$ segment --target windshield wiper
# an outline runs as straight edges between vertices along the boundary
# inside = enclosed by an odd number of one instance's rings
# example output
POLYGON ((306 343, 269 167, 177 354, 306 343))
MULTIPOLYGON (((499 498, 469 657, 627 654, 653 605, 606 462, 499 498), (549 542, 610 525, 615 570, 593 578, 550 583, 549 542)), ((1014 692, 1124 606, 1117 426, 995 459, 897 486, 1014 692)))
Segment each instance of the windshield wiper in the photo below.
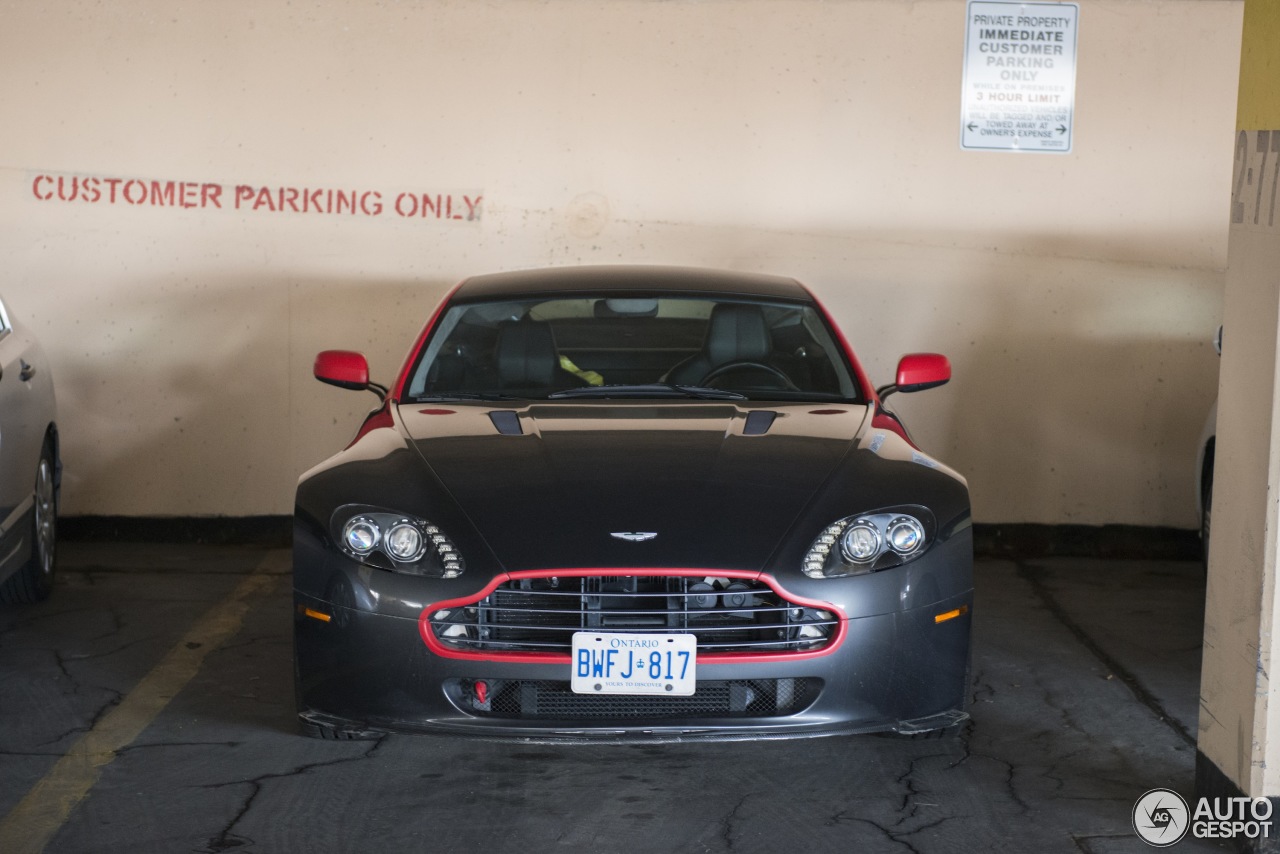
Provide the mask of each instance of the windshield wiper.
POLYGON ((584 398, 639 398, 662 397, 685 397, 708 400, 745 400, 746 396, 736 392, 719 389, 667 383, 648 383, 646 384, 619 384, 566 389, 549 394, 547 399, 584 398))
POLYGON ((490 400, 516 400, 521 398, 509 395, 493 392, 448 392, 444 393, 423 395, 413 398, 413 403, 436 402, 445 402, 475 400, 485 401, 490 400))

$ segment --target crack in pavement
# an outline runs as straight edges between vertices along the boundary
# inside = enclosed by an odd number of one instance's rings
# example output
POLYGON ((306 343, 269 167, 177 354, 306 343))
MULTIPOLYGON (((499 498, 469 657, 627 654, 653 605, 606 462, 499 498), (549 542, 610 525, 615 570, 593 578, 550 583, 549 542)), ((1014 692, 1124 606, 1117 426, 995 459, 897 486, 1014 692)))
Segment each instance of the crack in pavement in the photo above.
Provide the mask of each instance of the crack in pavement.
MULTIPOLYGON (((93 730, 103 719, 108 714, 120 705, 124 698, 124 694, 114 689, 103 687, 95 687, 94 690, 114 695, 96 710, 90 720, 83 724, 72 727, 53 737, 40 742, 36 746, 43 746, 55 744, 67 738, 77 734, 82 735, 93 730)), ((69 677, 73 684, 72 694, 79 694, 82 688, 73 678, 69 677)))
POLYGON ((149 672, 123 697, 99 713, 89 731, 80 736, 46 774, 0 822, 0 838, 15 841, 10 853, 39 854, 97 782, 103 768, 113 762, 119 750, 131 744, 189 683, 203 665, 206 655, 239 632, 249 609, 272 592, 283 573, 272 571, 289 563, 288 550, 268 551, 254 572, 240 580, 231 593, 207 610, 149 672))
MULTIPOLYGON (((896 782, 905 788, 898 811, 900 817, 892 826, 898 828, 916 817, 919 804, 917 800, 921 793, 916 786, 917 763, 927 759, 947 759, 947 753, 934 753, 915 757, 909 761, 907 770, 897 778, 896 782)), ((904 832, 903 836, 917 832, 913 830, 904 832)), ((956 766, 948 765, 947 770, 956 766)))
POLYGON ((75 662, 88 661, 114 655, 137 645, 148 643, 153 643, 157 640, 155 636, 145 636, 134 640, 129 641, 111 649, 88 653, 58 653, 60 659, 59 663, 65 674, 65 662, 75 662))
POLYGON ((733 832, 733 826, 737 818, 738 813, 752 795, 752 793, 748 793, 741 798, 738 802, 721 821, 721 837, 728 851, 734 851, 734 844, 732 836, 733 832))
POLYGON ((218 834, 209 838, 202 854, 217 854, 228 849, 255 844, 251 837, 237 835, 232 832, 245 818, 251 810, 255 801, 263 790, 264 784, 272 780, 301 776, 315 769, 369 760, 374 758, 387 736, 383 736, 370 742, 370 746, 362 755, 303 764, 287 772, 269 773, 250 779, 202 785, 198 788, 211 789, 248 785, 250 789, 237 812, 218 834))
MULTIPOLYGON (((945 816, 912 830, 895 835, 894 841, 903 842, 903 837, 913 837, 925 831, 933 829, 942 825, 950 821, 956 820, 959 816, 945 816)), ((914 846, 910 846, 913 851, 917 850, 914 846)))
POLYGON ((859 816, 848 816, 842 811, 831 818, 830 823, 850 822, 868 825, 881 833, 886 840, 902 847, 913 854, 922 854, 915 846, 901 837, 914 835, 915 831, 907 833, 897 834, 874 820, 859 816))
POLYGON ((1029 563, 1014 560, 1018 577, 1027 582, 1048 612, 1062 624, 1086 649, 1128 687, 1138 701, 1145 706, 1163 723, 1191 747, 1197 747, 1196 738, 1174 717, 1166 710, 1162 702, 1143 685, 1134 674, 1101 647, 1071 616, 1035 572, 1029 563))
POLYGON ((1016 768, 1013 762, 987 754, 971 750, 970 755, 1005 767, 1006 771, 1004 783, 1009 799, 1017 805, 1024 815, 1031 813, 1032 809, 1018 792, 1014 780, 1016 768))

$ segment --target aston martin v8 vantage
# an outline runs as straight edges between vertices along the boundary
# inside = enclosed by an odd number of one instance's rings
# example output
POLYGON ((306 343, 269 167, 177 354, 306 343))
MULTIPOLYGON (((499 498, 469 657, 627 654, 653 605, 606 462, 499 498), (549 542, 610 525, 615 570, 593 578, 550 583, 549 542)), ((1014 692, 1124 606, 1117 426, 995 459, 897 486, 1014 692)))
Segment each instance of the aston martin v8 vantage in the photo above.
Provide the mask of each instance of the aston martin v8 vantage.
POLYGON ((302 732, 316 737, 359 738, 390 730, 553 740, 793 737, 879 731, 913 735, 954 732, 965 718, 973 596, 970 503, 965 479, 917 447, 883 398, 945 384, 951 367, 940 354, 916 353, 901 358, 894 383, 876 389, 822 306, 806 288, 789 278, 664 267, 580 267, 477 276, 460 283, 433 314, 391 386, 371 383, 366 358, 352 351, 324 351, 315 359, 315 377, 341 388, 375 391, 381 399, 347 448, 303 475, 297 489, 293 558, 296 695, 302 732))

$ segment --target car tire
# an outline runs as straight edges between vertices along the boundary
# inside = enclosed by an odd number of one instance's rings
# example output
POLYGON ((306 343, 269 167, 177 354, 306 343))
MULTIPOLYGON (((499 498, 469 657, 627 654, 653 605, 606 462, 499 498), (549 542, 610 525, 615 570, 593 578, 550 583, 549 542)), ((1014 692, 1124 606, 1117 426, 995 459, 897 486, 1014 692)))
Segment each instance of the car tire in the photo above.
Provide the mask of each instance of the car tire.
POLYGON ((46 438, 36 472, 31 532, 31 555, 25 564, 0 587, 0 604, 29 604, 46 599, 52 591, 56 566, 57 524, 58 500, 56 478, 56 463, 52 442, 46 438))

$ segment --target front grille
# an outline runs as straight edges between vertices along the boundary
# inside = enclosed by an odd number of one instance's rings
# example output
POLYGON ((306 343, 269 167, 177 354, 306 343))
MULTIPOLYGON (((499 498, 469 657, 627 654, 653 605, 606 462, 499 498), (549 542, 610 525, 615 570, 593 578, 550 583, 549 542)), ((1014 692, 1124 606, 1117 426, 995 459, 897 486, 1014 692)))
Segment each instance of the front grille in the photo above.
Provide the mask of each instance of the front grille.
POLYGON ((821 689, 821 680, 813 678, 786 678, 699 682, 695 694, 687 697, 574 694, 568 682, 522 680, 488 680, 482 693, 476 691, 477 682, 458 680, 449 685, 450 692, 466 712, 483 717, 526 720, 615 720, 650 721, 664 719, 776 717, 798 713, 813 703, 821 689))
POLYGON ((698 654, 808 652, 824 648, 834 639, 839 620, 832 611, 790 602, 764 582, 711 577, 661 576, 593 576, 585 577, 520 578, 505 582, 477 602, 434 611, 428 620, 437 640, 444 646, 465 652, 570 653, 575 631, 690 633, 696 635, 698 654))

